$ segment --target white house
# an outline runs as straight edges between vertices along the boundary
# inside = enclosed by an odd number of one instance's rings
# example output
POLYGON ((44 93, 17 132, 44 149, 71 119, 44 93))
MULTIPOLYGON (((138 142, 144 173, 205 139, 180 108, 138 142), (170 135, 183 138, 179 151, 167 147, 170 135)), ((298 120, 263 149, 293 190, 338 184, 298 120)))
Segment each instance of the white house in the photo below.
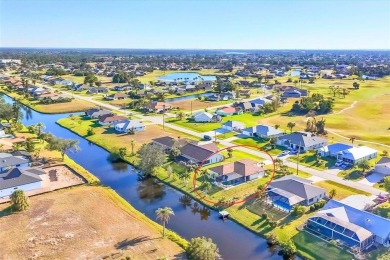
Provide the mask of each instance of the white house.
POLYGON ((243 134, 250 137, 257 136, 263 138, 267 138, 283 136, 281 135, 285 134, 281 131, 271 126, 263 125, 259 125, 257 126, 246 128, 242 131, 242 135, 243 134))
POLYGON ((229 120, 229 121, 226 122, 222 124, 222 128, 230 131, 239 131, 244 129, 245 127, 245 125, 244 124, 240 122, 234 121, 229 120))
POLYGON ((9 196, 16 190, 22 190, 26 192, 31 190, 38 189, 42 187, 42 180, 39 175, 32 172, 27 169, 13 168, 4 173, 0 174, 0 198, 9 196))
POLYGON ((354 147, 341 152, 340 151, 340 156, 337 158, 339 158, 345 162, 352 164, 356 164, 360 162, 360 161, 369 160, 377 157, 377 150, 364 146, 360 146, 358 147, 354 147))
POLYGON ((132 130, 135 132, 138 131, 142 131, 145 129, 145 125, 140 122, 141 121, 133 120, 126 120, 114 124, 114 129, 119 132, 128 132, 132 130))
POLYGON ((351 145, 346 144, 342 143, 334 143, 320 148, 320 149, 317 150, 322 157, 330 157, 339 158, 337 157, 341 154, 339 153, 354 147, 351 145))
POLYGON ((375 166, 375 167, 374 171, 385 175, 390 175, 390 158, 388 157, 384 157, 380 159, 375 166))
POLYGON ((210 113, 206 112, 198 112, 193 115, 193 117, 192 117, 195 122, 211 122, 213 117, 214 116, 210 113))

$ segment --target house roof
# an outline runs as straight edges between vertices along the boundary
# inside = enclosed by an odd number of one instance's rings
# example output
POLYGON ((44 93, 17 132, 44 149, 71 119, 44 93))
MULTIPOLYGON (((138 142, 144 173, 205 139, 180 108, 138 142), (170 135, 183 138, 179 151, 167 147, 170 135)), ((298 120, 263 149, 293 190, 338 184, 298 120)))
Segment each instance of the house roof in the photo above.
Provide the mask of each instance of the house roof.
POLYGON ((219 175, 229 175, 234 173, 240 175, 240 177, 244 176, 248 176, 265 170, 263 168, 256 163, 258 162, 248 159, 242 159, 244 160, 237 161, 214 167, 210 168, 209 170, 214 172, 218 174, 219 175))
POLYGON ((225 113, 235 113, 236 111, 237 110, 233 107, 225 107, 217 110, 222 111, 225 113))
POLYGON ((17 168, 13 168, 8 171, 2 174, 0 174, 0 190, 14 187, 28 184, 42 181, 42 179, 36 174, 32 172, 17 168))
POLYGON ((124 120, 126 121, 119 122, 114 125, 116 127, 118 127, 124 129, 129 129, 133 128, 144 127, 144 124, 137 120, 124 120))
POLYGON ((358 147, 353 147, 347 150, 343 151, 342 150, 343 156, 342 154, 343 158, 354 160, 358 160, 367 156, 377 153, 377 150, 364 146, 360 146, 358 147))
POLYGON ((110 97, 117 98, 122 97, 126 97, 124 98, 128 97, 128 95, 123 93, 115 93, 108 96, 110 97))
MULTIPOLYGON (((354 232, 357 237, 359 241, 363 241, 367 239, 372 236, 372 233, 368 230, 364 228, 337 217, 336 217, 334 213, 336 213, 331 210, 325 213, 319 212, 312 217, 310 218, 314 218, 319 217, 325 220, 335 224, 353 232, 353 233, 348 236, 352 237, 354 232)), ((330 225, 328 227, 332 229, 330 225)))
POLYGON ((244 127, 246 126, 242 123, 237 121, 235 121, 230 120, 222 124, 223 125, 231 127, 244 127))
POLYGON ((214 154, 215 151, 213 150, 209 150, 212 148, 208 146, 199 146, 195 144, 190 143, 186 143, 181 149, 181 154, 184 156, 195 159, 197 162, 201 162, 213 154, 214 154))
POLYGON ((15 166, 21 164, 27 163, 30 161, 28 160, 18 156, 10 156, 8 157, 4 157, 0 159, 0 166, 1 168, 6 167, 15 166))
POLYGON ((256 133, 258 133, 262 135, 270 136, 282 134, 283 132, 271 126, 263 125, 259 125, 255 127, 256 129, 256 133))
POLYGON ((382 238, 388 238, 390 235, 390 220, 366 211, 360 210, 347 205, 341 202, 333 200, 329 200, 323 208, 319 213, 323 213, 323 211, 328 212, 334 212, 339 211, 335 216, 336 217, 354 224, 364 228, 373 233, 373 234, 382 238))
POLYGON ((169 136, 163 136, 165 137, 161 137, 153 139, 152 140, 153 142, 170 148, 171 149, 175 147, 181 147, 188 143, 196 143, 196 142, 190 139, 184 138, 176 139, 169 136))
POLYGON ((306 200, 307 200, 325 193, 325 189, 312 185, 310 181, 296 176, 290 175, 289 175, 278 179, 271 182, 270 187, 274 189, 277 189, 285 191, 289 193, 290 193, 289 197, 296 195, 306 200))
POLYGON ((104 115, 99 117, 99 122, 106 123, 120 121, 127 120, 127 118, 123 116, 113 115, 104 115))
POLYGON ((327 140, 310 133, 304 132, 295 132, 290 134, 289 134, 278 137, 279 140, 287 140, 291 143, 302 146, 307 147, 308 147, 327 142, 327 140))
POLYGON ((214 116, 210 113, 206 112, 198 112, 194 114, 193 117, 194 118, 201 116, 205 116, 209 118, 210 119, 214 118, 212 117, 214 116))
POLYGON ((360 210, 364 210, 371 206, 375 206, 375 202, 369 197, 364 195, 358 194, 354 195, 351 195, 339 201, 344 204, 360 210))
POLYGON ((353 146, 347 144, 341 143, 336 143, 332 144, 325 146, 319 149, 322 151, 327 152, 329 152, 331 154, 333 154, 349 149, 353 147, 353 146))

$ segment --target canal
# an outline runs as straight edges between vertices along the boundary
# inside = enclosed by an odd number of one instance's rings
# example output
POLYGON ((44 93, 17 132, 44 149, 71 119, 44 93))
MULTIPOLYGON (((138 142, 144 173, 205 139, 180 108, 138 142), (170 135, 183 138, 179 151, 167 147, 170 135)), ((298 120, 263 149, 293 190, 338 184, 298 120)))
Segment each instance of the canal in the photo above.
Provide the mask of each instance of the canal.
MULTIPOLYGON (((204 236, 212 238, 213 241, 217 243, 223 259, 282 259, 277 250, 269 248, 265 240, 254 234, 236 223, 229 220, 223 221, 218 218, 218 213, 207 209, 195 202, 190 200, 181 193, 155 180, 151 179, 144 181, 139 181, 136 170, 131 165, 124 163, 111 163, 108 159, 109 153, 105 150, 95 145, 66 129, 61 127, 55 123, 58 119, 69 116, 69 114, 44 114, 33 111, 27 107, 23 106, 24 117, 21 121, 26 125, 35 124, 41 122, 45 124, 47 132, 52 132, 56 137, 78 139, 81 150, 77 153, 70 153, 67 155, 80 165, 99 178, 102 184, 109 186, 125 199, 137 209, 151 219, 156 220, 155 209, 162 207, 171 207, 175 213, 166 226, 188 240, 194 237, 204 236)), ((13 103, 12 99, 4 95, 3 98, 9 103, 13 103)))

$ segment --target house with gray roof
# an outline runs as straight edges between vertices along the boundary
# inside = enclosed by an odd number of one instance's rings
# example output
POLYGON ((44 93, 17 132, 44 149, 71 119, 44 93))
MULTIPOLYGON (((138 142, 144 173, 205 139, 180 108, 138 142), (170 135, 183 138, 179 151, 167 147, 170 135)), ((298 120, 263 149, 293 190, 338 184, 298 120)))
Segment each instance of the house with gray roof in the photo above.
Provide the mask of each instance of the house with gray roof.
POLYGON ((230 131, 239 131, 244 129, 245 128, 245 124, 241 123, 241 122, 229 120, 229 121, 226 122, 222 124, 222 128, 230 131))
POLYGON ((12 156, 5 156, 0 158, 0 173, 7 171, 12 168, 15 167, 24 168, 30 166, 30 161, 20 156, 14 156, 10 155, 12 156))
POLYGON ((315 150, 327 145, 327 140, 324 138, 317 136, 314 134, 307 132, 302 132, 296 132, 278 137, 277 144, 293 150, 297 150, 299 149, 302 151, 315 150))
POLYGON ((102 116, 114 115, 111 111, 103 109, 100 109, 94 108, 86 111, 85 114, 86 116, 92 119, 94 119, 98 118, 102 116))
POLYGON ((11 195, 15 190, 22 190, 26 192, 32 190, 41 188, 42 184, 42 179, 39 175, 46 173, 42 170, 28 169, 12 168, 5 172, 0 174, 0 198, 6 197, 11 195))
POLYGON ((213 143, 202 145, 198 145, 191 143, 187 143, 180 149, 181 153, 179 160, 182 161, 190 163, 199 164, 203 162, 204 161, 203 165, 206 165, 215 163, 220 162, 224 160, 224 156, 219 153, 215 153, 218 151, 218 147, 213 143))
POLYGON ((369 248, 375 243, 390 247, 390 220, 366 211, 355 208, 338 201, 330 200, 326 204, 321 210, 309 218, 306 224, 307 228, 328 238, 334 240, 336 240, 350 248, 357 249, 359 252, 369 248))
POLYGON ((300 205, 309 206, 314 203, 320 200, 325 198, 326 194, 326 190, 322 188, 316 186, 309 180, 292 175, 289 175, 272 181, 267 189, 267 194, 268 196, 267 201, 277 207, 283 210, 287 211, 291 211, 295 205, 300 205))
POLYGON ((193 140, 186 138, 178 138, 176 139, 172 137, 168 136, 166 136, 162 137, 156 138, 152 140, 153 145, 156 145, 162 147, 165 152, 169 153, 172 149, 177 148, 179 149, 188 143, 196 144, 197 142, 193 140))
POLYGON ((132 131, 136 132, 138 131, 142 131, 145 129, 145 125, 140 122, 141 121, 135 120, 125 120, 120 122, 114 123, 114 129, 119 132, 124 132, 126 133, 132 130, 132 131))
POLYGON ((282 136, 284 133, 281 131, 271 126, 263 125, 258 125, 253 127, 245 128, 242 132, 242 134, 247 135, 245 136, 253 137, 255 136, 263 138, 269 138, 282 136))

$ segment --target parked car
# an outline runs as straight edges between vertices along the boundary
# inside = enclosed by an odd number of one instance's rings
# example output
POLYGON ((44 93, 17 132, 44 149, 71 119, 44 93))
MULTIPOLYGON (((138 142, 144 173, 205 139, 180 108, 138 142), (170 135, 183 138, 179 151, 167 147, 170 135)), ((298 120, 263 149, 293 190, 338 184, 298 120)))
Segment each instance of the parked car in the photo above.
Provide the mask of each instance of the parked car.
POLYGON ((212 140, 212 137, 208 135, 204 135, 203 139, 207 141, 212 140))

